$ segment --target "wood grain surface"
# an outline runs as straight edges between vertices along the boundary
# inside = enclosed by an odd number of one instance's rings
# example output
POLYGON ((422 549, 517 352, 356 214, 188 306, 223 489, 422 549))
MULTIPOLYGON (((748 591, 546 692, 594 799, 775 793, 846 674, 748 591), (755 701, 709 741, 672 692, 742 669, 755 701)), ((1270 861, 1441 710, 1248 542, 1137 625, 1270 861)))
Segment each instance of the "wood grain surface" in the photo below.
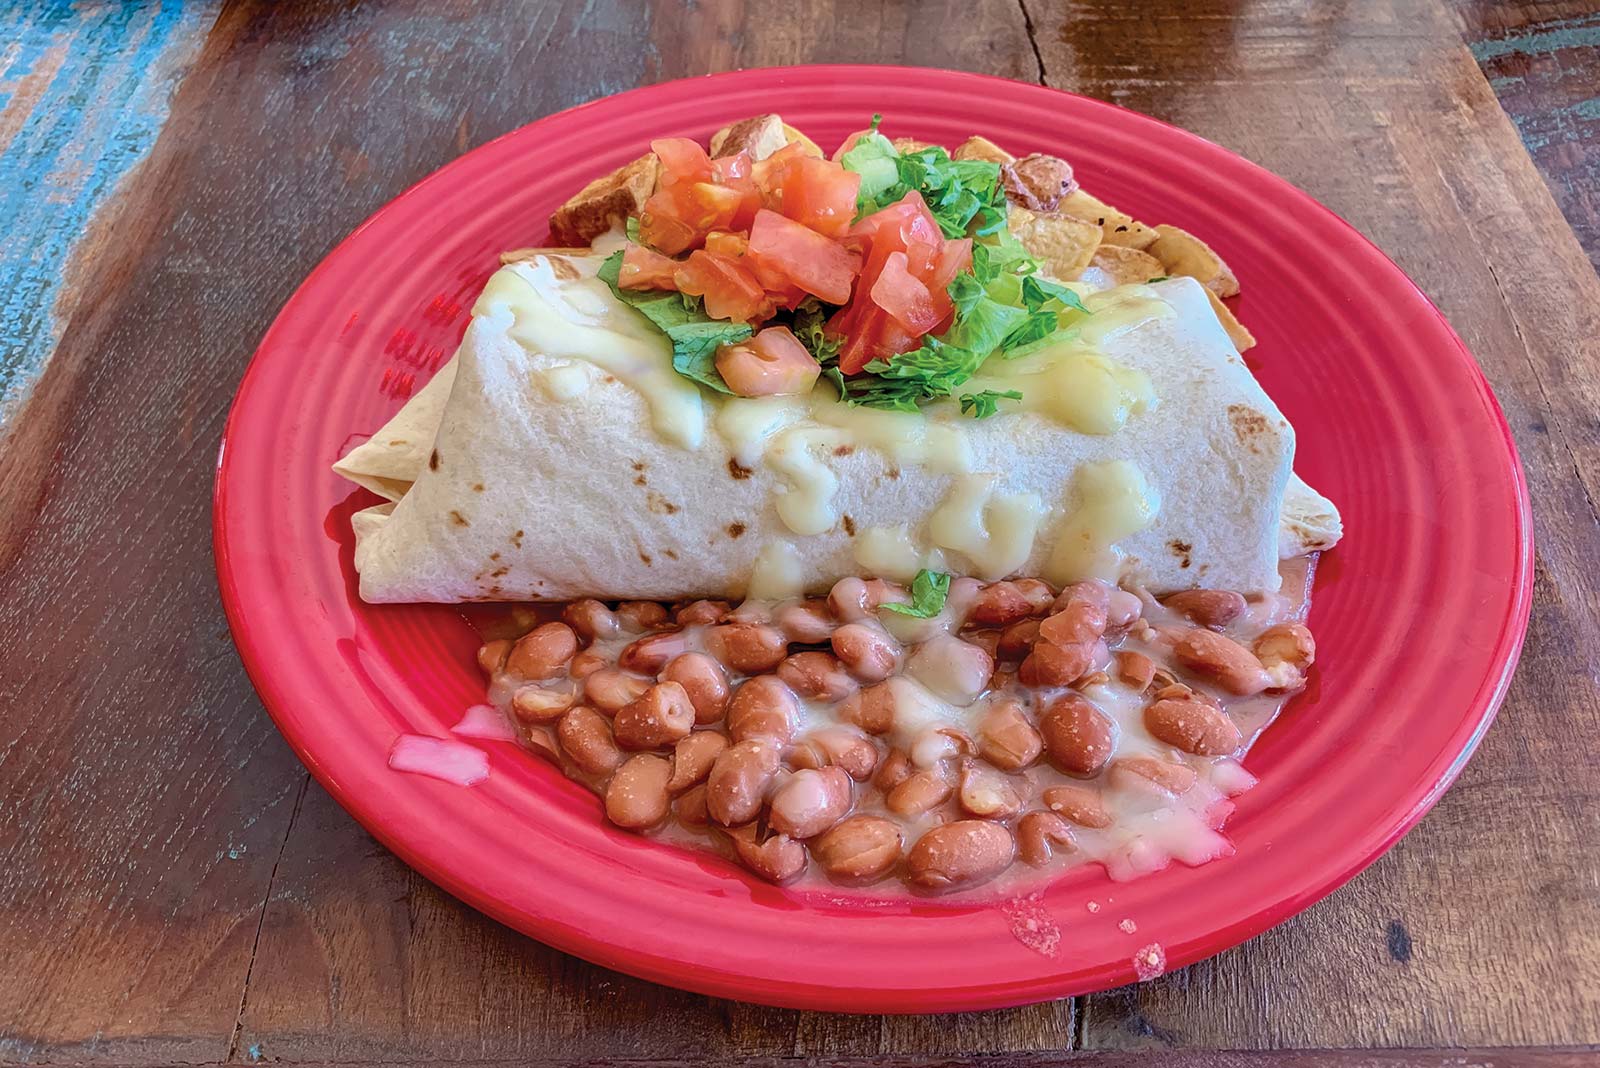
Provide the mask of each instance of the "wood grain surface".
MULTIPOLYGON (((0 973, 0 1062, 35 1064, 375 1063, 1052 1065, 1103 1050, 1102 1065, 1262 1065, 1279 1049, 1288 1065, 1575 1065, 1595 1062, 1600 1040, 1600 424, 1600 282, 1594 271, 1592 95, 1600 91, 1586 13, 1544 4, 1453 6, 1437 0, 1119 2, 1015 0, 916 3, 623 0, 455 5, 227 3, 178 81, 159 135, 107 205, 79 228, 53 354, 0 449, 0 973), (1187 127, 1285 175, 1370 235, 1440 305, 1489 374, 1518 440, 1534 497, 1539 544, 1535 614, 1516 684, 1483 748, 1436 810, 1387 857, 1304 915, 1208 963, 1108 994, 1001 1012, 900 1018, 796 1013, 692 996, 598 969, 534 943, 455 902, 386 853, 312 782, 266 718, 232 650, 209 559, 210 474, 228 403, 254 345, 294 286, 344 234, 403 188, 465 150, 545 114, 634 85, 722 69, 815 61, 894 62, 986 71, 1103 97, 1187 127)), ((1450 639, 1447 622, 1418 638, 1417 656, 1450 639)))

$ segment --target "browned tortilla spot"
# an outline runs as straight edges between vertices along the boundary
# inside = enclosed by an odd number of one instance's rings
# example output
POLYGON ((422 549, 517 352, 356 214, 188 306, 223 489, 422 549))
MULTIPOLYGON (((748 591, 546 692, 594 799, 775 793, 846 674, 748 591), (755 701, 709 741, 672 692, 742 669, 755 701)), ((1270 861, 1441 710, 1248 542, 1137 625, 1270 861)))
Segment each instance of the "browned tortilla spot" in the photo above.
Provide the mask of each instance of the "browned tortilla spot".
POLYGON ((673 560, 678 560, 679 558, 678 554, 671 548, 668 548, 663 550, 664 555, 673 560))
POLYGON ((745 524, 738 522, 732 522, 725 528, 730 538, 736 539, 742 536, 746 530, 745 524))
POLYGON ((653 491, 647 495, 647 507, 652 513, 670 515, 676 514, 680 509, 678 505, 669 501, 660 494, 653 491))
POLYGON ((854 537, 856 533, 856 525, 854 519, 850 515, 846 514, 842 518, 842 524, 844 529, 848 536, 854 537))
POLYGON ((565 281, 575 280, 580 277, 580 273, 572 263, 563 257, 555 256, 547 256, 547 262, 551 265, 552 272, 557 279, 565 281))
POLYGON ((520 548, 522 544, 522 540, 524 536, 524 531, 519 529, 512 535, 510 539, 514 546, 520 548))
POLYGON ((1179 568, 1188 568, 1191 563, 1192 544, 1178 539, 1168 541, 1168 547, 1179 560, 1179 568))
POLYGON ((608 375, 603 376, 603 382, 610 384, 615 384, 618 380, 615 376, 607 374, 608 375))
POLYGON ((632 469, 637 472, 641 472, 645 470, 647 466, 645 462, 641 461, 633 461, 631 464, 632 469))
POLYGON ((474 483, 472 489, 476 492, 484 492, 485 488, 483 483, 474 483))
POLYGON ((457 511, 451 510, 449 513, 454 524, 463 527, 470 526, 469 521, 457 511))
POLYGON ((430 470, 437 470, 440 463, 439 454, 436 449, 431 451, 428 464, 430 470))
POLYGON ((890 480, 898 480, 901 475, 900 469, 897 467, 890 467, 885 474, 890 480))
POLYGON ((389 443, 390 446, 395 447, 401 446, 407 444, 407 439, 391 439, 389 443))
POLYGON ((851 455, 855 450, 854 445, 842 444, 835 447, 833 454, 837 457, 845 457, 851 455))
POLYGON ((509 566, 503 566, 490 572, 490 578, 497 578, 509 573, 509 566))
POLYGON ((652 565, 652 558, 642 550, 638 550, 638 555, 640 559, 647 567, 652 565))
POLYGON ((493 552, 489 554, 489 558, 491 562, 499 560, 500 556, 500 552, 493 552))
POLYGON ((634 484, 641 486, 647 485, 647 478, 641 474, 634 477, 634 484))
POLYGON ((742 465, 735 459, 730 457, 728 464, 728 469, 731 477, 737 480, 741 480, 748 479, 752 473, 752 469, 742 465))
POLYGON ((1233 404, 1228 407, 1228 419, 1239 441, 1253 452, 1260 453, 1260 448, 1256 439, 1270 431, 1266 417, 1259 412, 1245 405, 1233 404))

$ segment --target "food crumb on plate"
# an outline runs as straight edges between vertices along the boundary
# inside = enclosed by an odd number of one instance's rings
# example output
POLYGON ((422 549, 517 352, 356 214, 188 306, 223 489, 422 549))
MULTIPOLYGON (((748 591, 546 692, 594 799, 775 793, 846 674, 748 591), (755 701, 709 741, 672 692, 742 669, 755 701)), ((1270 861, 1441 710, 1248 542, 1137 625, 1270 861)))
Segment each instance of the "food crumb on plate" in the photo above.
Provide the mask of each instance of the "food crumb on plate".
POLYGON ((1136 923, 1130 919, 1124 919, 1118 923, 1119 928, 1123 933, 1131 935, 1135 933, 1138 929, 1136 923))
POLYGON ((1138 981, 1148 981, 1164 974, 1166 967, 1166 958, 1164 950, 1160 943, 1151 943, 1138 951, 1133 958, 1133 964, 1138 981))
POLYGON ((485 752, 463 742, 403 733, 395 739, 387 763, 392 770, 424 775, 457 785, 470 786, 489 778, 489 760, 485 752))
POLYGON ((1061 929, 1042 904, 1042 894, 1035 893, 1004 902, 1002 909, 1008 919, 1012 935, 1027 948, 1047 958, 1059 956, 1061 929))

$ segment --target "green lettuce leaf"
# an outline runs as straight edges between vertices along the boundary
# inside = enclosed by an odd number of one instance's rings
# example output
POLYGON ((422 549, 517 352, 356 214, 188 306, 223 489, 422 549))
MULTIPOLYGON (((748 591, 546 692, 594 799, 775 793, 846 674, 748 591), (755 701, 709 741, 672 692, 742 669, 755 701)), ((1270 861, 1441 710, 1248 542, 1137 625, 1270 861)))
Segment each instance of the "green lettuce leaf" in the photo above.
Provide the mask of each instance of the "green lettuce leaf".
POLYGON ((945 605, 951 581, 951 574, 921 569, 913 581, 911 590, 912 600, 910 604, 886 603, 880 606, 880 610, 886 610, 916 618, 930 618, 939 614, 945 605))
POLYGON ((599 269, 598 275, 619 299, 635 308, 666 334, 673 346, 673 366, 677 372, 718 392, 733 394, 715 368, 715 353, 722 345, 738 343, 752 337, 753 329, 748 325, 713 319, 705 314, 699 298, 668 291, 623 289, 618 284, 623 251, 618 251, 608 258, 599 269))
POLYGON ((964 394, 959 397, 960 411, 977 419, 986 419, 998 413, 998 401, 1002 399, 1021 400, 1023 395, 1018 390, 999 391, 985 390, 975 394, 964 394))

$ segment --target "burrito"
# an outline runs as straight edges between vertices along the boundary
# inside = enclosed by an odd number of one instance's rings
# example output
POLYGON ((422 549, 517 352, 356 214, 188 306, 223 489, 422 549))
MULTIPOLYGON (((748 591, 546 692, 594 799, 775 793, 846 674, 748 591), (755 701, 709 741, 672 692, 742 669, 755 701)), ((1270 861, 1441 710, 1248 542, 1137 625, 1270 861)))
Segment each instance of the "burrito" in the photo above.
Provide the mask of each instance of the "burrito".
POLYGON ((551 252, 507 264, 488 279, 456 356, 385 425, 335 465, 337 473, 386 499, 353 518, 361 596, 371 602, 794 596, 854 574, 906 581, 925 568, 991 579, 1028 574, 1059 584, 1093 578, 1161 593, 1204 586, 1257 594, 1279 588, 1279 559, 1329 547, 1340 534, 1337 508, 1293 474, 1294 430, 1248 371, 1200 282, 1186 276, 1083 292, 1087 316, 1073 338, 1014 359, 989 359, 965 388, 1022 397, 985 420, 968 418, 951 398, 909 413, 851 405, 826 381, 802 395, 745 398, 714 393, 675 371, 668 339, 597 276, 605 256, 551 252))

